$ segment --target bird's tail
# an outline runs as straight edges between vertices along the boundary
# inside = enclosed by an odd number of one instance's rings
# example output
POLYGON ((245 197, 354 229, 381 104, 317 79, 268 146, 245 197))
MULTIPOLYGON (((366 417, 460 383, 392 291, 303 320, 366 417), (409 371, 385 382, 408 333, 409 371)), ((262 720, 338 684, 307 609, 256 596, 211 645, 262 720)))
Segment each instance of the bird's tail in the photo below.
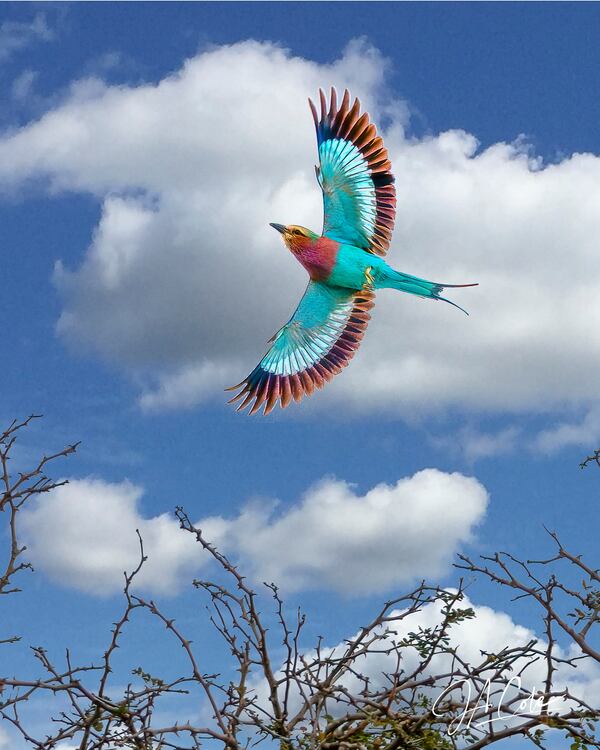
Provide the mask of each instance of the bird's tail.
POLYGON ((442 291, 447 288, 457 288, 477 286, 477 283, 461 284, 449 284, 433 282, 406 274, 390 268, 385 270, 387 271, 385 280, 382 286, 395 289, 422 297, 446 302, 456 307, 468 315, 467 311, 455 303, 441 295, 442 291))

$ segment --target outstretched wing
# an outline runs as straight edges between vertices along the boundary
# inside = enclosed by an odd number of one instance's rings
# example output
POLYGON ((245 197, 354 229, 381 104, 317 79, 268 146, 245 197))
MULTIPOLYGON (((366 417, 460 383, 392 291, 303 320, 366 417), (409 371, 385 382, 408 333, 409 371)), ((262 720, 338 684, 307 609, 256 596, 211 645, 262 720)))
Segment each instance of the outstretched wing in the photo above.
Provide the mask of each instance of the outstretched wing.
POLYGON ((297 402, 305 395, 311 395, 315 388, 321 388, 345 367, 356 352, 370 319, 369 311, 373 306, 374 293, 367 287, 357 292, 328 286, 316 281, 310 281, 301 301, 289 322, 279 330, 271 340, 273 344, 257 366, 243 382, 227 390, 240 390, 228 403, 243 399, 237 410, 251 405, 249 414, 255 414, 264 403, 264 414, 268 414, 278 402, 285 408, 293 397, 297 402))
POLYGON ((356 98, 351 108, 349 92, 345 90, 342 102, 338 108, 336 92, 332 87, 329 109, 323 91, 319 90, 321 112, 319 117, 313 101, 309 101, 316 127, 320 165, 317 169, 317 178, 323 191, 324 207, 323 234, 339 241, 355 245, 378 255, 385 255, 390 243, 395 217, 396 196, 390 160, 386 149, 367 113, 360 115, 360 102, 356 98))

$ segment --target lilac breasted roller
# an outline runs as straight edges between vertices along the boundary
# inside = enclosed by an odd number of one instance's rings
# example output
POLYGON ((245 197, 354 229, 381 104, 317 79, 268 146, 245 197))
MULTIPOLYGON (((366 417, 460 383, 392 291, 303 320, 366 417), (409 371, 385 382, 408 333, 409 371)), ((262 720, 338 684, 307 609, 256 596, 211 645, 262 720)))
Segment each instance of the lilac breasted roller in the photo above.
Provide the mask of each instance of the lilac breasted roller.
POLYGON ((228 390, 239 390, 229 403, 242 399, 238 410, 250 406, 249 414, 255 414, 264 404, 264 414, 268 414, 279 401, 282 408, 322 387, 345 367, 354 355, 366 330, 377 289, 390 288, 427 298, 453 303, 439 295, 445 287, 476 286, 472 284, 452 285, 432 282, 395 270, 382 259, 389 247, 395 219, 396 195, 388 152, 367 113, 360 114, 360 102, 356 98, 350 107, 350 96, 347 90, 338 106, 336 91, 332 87, 329 105, 320 89, 320 114, 310 98, 309 103, 316 127, 319 163, 316 169, 317 180, 323 192, 324 220, 321 235, 298 225, 271 224, 282 236, 284 243, 307 271, 310 278, 306 291, 291 318, 270 340, 271 347, 246 379, 228 390))

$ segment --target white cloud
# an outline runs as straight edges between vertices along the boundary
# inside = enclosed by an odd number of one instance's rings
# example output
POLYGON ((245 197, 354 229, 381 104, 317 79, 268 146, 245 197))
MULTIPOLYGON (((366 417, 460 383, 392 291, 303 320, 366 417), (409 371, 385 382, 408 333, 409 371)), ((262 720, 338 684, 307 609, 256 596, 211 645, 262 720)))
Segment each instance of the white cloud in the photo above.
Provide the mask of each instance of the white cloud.
MULTIPOLYGON (((475 616, 452 625, 448 632, 449 637, 448 646, 454 649, 463 662, 474 667, 486 659, 482 652, 496 654, 503 650, 522 647, 532 641, 537 641, 536 649, 543 651, 546 646, 544 639, 532 630, 517 623, 507 613, 482 605, 477 605, 467 595, 456 606, 460 608, 472 608, 475 616)), ((403 617, 404 611, 396 610, 390 613, 390 618, 400 618, 385 624, 393 632, 378 644, 378 650, 365 656, 358 667, 361 673, 369 678, 370 689, 375 690, 389 684, 387 675, 394 672, 397 667, 395 655, 385 653, 386 641, 392 645, 421 630, 434 629, 443 622, 442 603, 434 602, 423 607, 416 613, 403 617)), ((593 705, 597 703, 600 692, 600 666, 591 659, 576 662, 576 669, 564 663, 559 665, 553 677, 556 691, 568 686, 573 694, 593 705)), ((510 677, 519 675, 524 691, 543 689, 545 673, 544 659, 533 661, 515 660, 510 677)), ((422 675, 452 674, 457 667, 451 654, 440 654, 433 658, 422 675)), ((402 668, 407 675, 423 661, 413 647, 402 647, 402 668)), ((353 694, 364 686, 353 674, 346 674, 339 682, 353 694)), ((347 647, 347 639, 332 647, 321 647, 322 658, 343 654, 347 647)), ((582 653, 575 647, 564 648, 556 647, 555 655, 561 659, 579 657, 582 653)), ((429 695, 434 701, 439 695, 441 687, 423 688, 422 692, 429 695)), ((559 698, 549 705, 551 711, 565 710, 565 705, 559 698)), ((259 696, 266 695, 266 686, 261 680, 254 687, 259 696)), ((515 695, 513 686, 506 693, 506 701, 515 695)), ((489 675, 495 682, 494 667, 490 665, 489 675)), ((472 685, 472 698, 476 696, 476 688, 472 685)), ((334 704, 329 705, 330 712, 335 713, 334 704)), ((450 678, 448 684, 456 681, 450 678)))
MULTIPOLYGON (((467 596, 456 606, 462 608, 473 608, 476 617, 454 624, 449 631, 449 645, 456 647, 459 655, 465 662, 473 666, 482 662, 481 650, 491 653, 499 653, 504 647, 512 648, 522 646, 536 637, 532 631, 515 623, 509 615, 486 606, 477 606, 467 596)), ((389 616, 399 618, 394 621, 393 629, 394 633, 388 637, 392 643, 401 641, 411 633, 417 633, 421 629, 433 629, 443 621, 442 602, 437 601, 422 607, 419 611, 403 618, 403 610, 394 610, 389 616)), ((388 654, 376 653, 368 656, 364 661, 363 673, 369 676, 373 687, 384 683, 386 674, 394 657, 388 654)), ((451 671, 450 665, 451 657, 441 654, 432 659, 426 674, 437 674, 451 671)), ((420 658, 415 649, 409 647, 403 650, 403 668, 409 674, 420 662, 420 658)), ((343 642, 331 648, 332 652, 342 651, 346 647, 343 642)), ((354 677, 346 677, 348 683, 354 683, 354 677)))
POLYGON ((586 408, 595 403, 600 372, 600 279, 592 275, 600 230, 600 157, 580 153, 545 167, 521 139, 478 151, 474 135, 454 130, 420 140, 404 136, 406 109, 385 93, 385 64, 374 50, 355 42, 335 64, 325 66, 296 57, 272 45, 247 42, 214 48, 186 62, 180 71, 155 84, 110 87, 93 78, 77 84, 68 98, 36 122, 0 140, 0 184, 10 190, 34 176, 48 181, 49 189, 94 192, 103 202, 102 219, 79 267, 72 271, 58 264, 55 278, 65 306, 57 330, 72 346, 87 348, 130 369, 143 385, 142 406, 147 409, 187 407, 209 398, 222 399, 222 388, 240 380, 257 362, 267 338, 289 317, 305 285, 305 274, 267 225, 268 221, 291 221, 321 228, 321 199, 312 168, 315 157, 314 133, 305 98, 333 82, 362 96, 376 123, 385 109, 389 125, 385 134, 397 179, 399 220, 389 261, 401 269, 448 283, 480 281, 478 289, 456 290, 452 296, 471 311, 470 319, 443 304, 428 303, 389 291, 380 293, 370 329, 353 364, 313 401, 342 404, 357 410, 393 410, 410 416, 448 407, 491 410, 559 410, 574 403, 586 408))
POLYGON ((594 342, 598 334, 589 331, 598 307, 596 280, 588 274, 600 220, 593 206, 600 201, 600 159, 584 154, 542 170, 520 147, 499 144, 477 155, 473 138, 455 131, 415 144, 404 142, 396 159, 400 205, 397 239, 418 261, 416 273, 434 278, 445 272, 445 281, 479 280, 481 287, 460 294, 472 316, 467 320, 439 305, 422 305, 382 296, 374 326, 376 336, 366 337, 362 356, 341 389, 348 398, 362 398, 371 408, 391 400, 433 408, 448 404, 485 409, 542 409, 559 406, 569 399, 594 400, 600 362, 594 342), (355 385, 368 377, 370 388, 359 391, 355 385), (396 338, 398 349, 389 345, 396 338))
POLYGON ((198 569, 206 560, 192 538, 181 531, 178 524, 169 513, 145 519, 139 508, 142 489, 128 482, 113 484, 97 479, 79 479, 57 489, 49 495, 38 498, 32 508, 22 513, 22 531, 32 563, 52 579, 65 585, 94 594, 104 595, 118 591, 124 586, 124 571, 130 572, 138 566, 140 554, 136 528, 140 531, 148 559, 136 581, 136 587, 164 594, 175 593, 188 581, 184 575, 198 569))
MULTIPOLYGON (((329 478, 309 489, 299 502, 276 513, 274 505, 250 503, 233 518, 209 517, 197 521, 207 538, 235 558, 254 579, 274 581, 287 590, 322 589, 353 593, 376 592, 417 577, 439 575, 446 570, 456 549, 471 537, 474 528, 484 515, 488 500, 487 492, 476 479, 428 469, 390 485, 379 484, 361 496, 347 483, 329 478)), ((124 570, 131 571, 140 559, 136 532, 139 528, 149 559, 136 582, 137 587, 163 593, 174 593, 184 585, 187 576, 209 561, 192 536, 183 532, 169 514, 146 518, 138 507, 143 490, 127 482, 112 484, 96 479, 75 480, 37 501, 32 509, 23 512, 22 528, 33 564, 57 582, 94 594, 108 594, 122 589, 124 570)))
POLYGON ((467 462, 472 463, 483 458, 487 458, 510 453, 516 449, 522 436, 521 428, 513 425, 494 431, 485 432, 470 425, 468 425, 455 432, 441 437, 433 436, 429 439, 434 446, 443 448, 463 456, 467 462))
POLYGON ((211 362, 205 362, 183 366, 170 375, 166 374, 159 378, 157 386, 153 389, 145 392, 140 396, 139 403, 142 409, 147 412, 158 411, 171 408, 182 408, 194 406, 198 401, 209 397, 212 393, 223 389, 223 383, 227 383, 232 373, 226 365, 218 365, 211 362))
POLYGON ((5 62, 16 53, 25 48, 35 41, 50 41, 54 38, 54 34, 48 25, 44 14, 38 13, 30 22, 10 21, 4 21, 0 26, 0 61, 5 62))
POLYGON ((488 499, 487 491, 476 479, 457 474, 447 474, 434 469, 426 469, 393 485, 379 484, 361 496, 350 484, 329 478, 311 488, 296 505, 275 516, 270 508, 248 506, 234 521, 226 522, 221 532, 223 545, 236 550, 255 579, 275 582, 286 589, 325 588, 353 594, 380 591, 418 577, 437 576, 446 570, 457 547, 471 538, 473 528, 484 516, 488 499))
POLYGON ((31 94, 38 75, 37 71, 26 69, 12 82, 11 90, 12 98, 19 102, 25 101, 31 94))
MULTIPOLYGON (((482 661, 482 651, 489 653, 498 653, 505 648, 517 648, 533 640, 537 641, 537 648, 543 652, 547 644, 542 636, 516 622, 506 613, 487 606, 475 604, 466 596, 459 606, 473 608, 476 617, 460 622, 450 629, 450 645, 456 647, 458 653, 468 664, 475 665, 482 661)), ((555 688, 559 690, 568 685, 572 688, 575 695, 596 703, 600 690, 600 666, 591 660, 586 660, 574 668, 566 664, 560 664, 555 675, 555 688)), ((415 631, 419 628, 433 627, 441 622, 441 604, 435 603, 425 607, 413 617, 405 619, 398 629, 398 638, 406 637, 409 630, 415 631)), ((526 667, 526 661, 514 662, 513 675, 521 673, 522 685, 542 689, 546 666, 541 658, 526 667)), ((572 644, 566 648, 557 647, 555 655, 563 659, 581 656, 581 651, 572 644)), ((450 658, 441 655, 432 662, 430 673, 440 672, 444 665, 449 666, 450 658)), ((556 702, 555 709, 561 708, 560 702, 556 702)), ((412 657, 416 660, 416 655, 413 651, 412 657)))
POLYGON ((544 453, 553 453, 565 447, 576 446, 584 446, 590 450, 595 448, 600 436, 600 406, 594 406, 579 422, 561 422, 539 433, 533 446, 544 453))
POLYGON ((7 188, 34 172, 49 179, 52 189, 89 190, 103 197, 103 216, 82 265, 74 273, 57 264, 55 279, 66 305, 57 328, 67 342, 92 349, 132 368, 159 368, 158 390, 143 401, 150 408, 194 401, 208 393, 204 383, 207 368, 223 374, 223 379, 210 394, 239 379, 266 340, 293 309, 305 285, 303 270, 291 261, 268 222, 289 215, 292 203, 308 223, 319 221, 320 199, 314 188, 311 170, 315 141, 305 97, 326 77, 356 89, 373 87, 382 74, 376 57, 354 44, 339 63, 323 67, 288 56, 276 47, 251 42, 209 52, 187 62, 181 72, 157 84, 135 88, 103 87, 96 79, 81 84, 65 105, 50 112, 35 125, 0 143, 0 181, 7 188), (291 129, 288 124, 303 120, 305 127, 291 129), (188 384, 180 399, 182 373, 188 384))

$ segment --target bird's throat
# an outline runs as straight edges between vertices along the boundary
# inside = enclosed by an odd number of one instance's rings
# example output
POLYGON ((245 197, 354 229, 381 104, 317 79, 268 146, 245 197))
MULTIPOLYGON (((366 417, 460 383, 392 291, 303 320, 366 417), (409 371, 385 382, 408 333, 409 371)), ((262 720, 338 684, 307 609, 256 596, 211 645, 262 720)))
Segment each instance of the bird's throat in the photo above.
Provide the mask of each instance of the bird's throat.
POLYGON ((307 240, 297 243, 290 247, 292 252, 307 271, 310 277, 314 281, 325 281, 330 275, 335 265, 337 255, 339 247, 339 242, 325 237, 321 237, 316 240, 307 240))

